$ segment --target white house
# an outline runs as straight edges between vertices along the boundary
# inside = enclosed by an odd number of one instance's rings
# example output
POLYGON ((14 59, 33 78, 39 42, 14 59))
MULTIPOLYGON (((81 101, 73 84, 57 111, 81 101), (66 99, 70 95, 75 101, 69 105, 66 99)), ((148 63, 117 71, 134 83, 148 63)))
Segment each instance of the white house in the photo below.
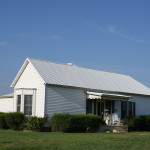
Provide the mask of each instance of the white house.
POLYGON ((102 71, 79 67, 70 63, 66 64, 55 63, 47 61, 40 60, 27 58, 19 71, 11 85, 14 89, 13 95, 5 95, 0 97, 0 112, 19 111, 23 112, 25 115, 42 116, 47 114, 51 117, 54 113, 63 112, 67 112, 73 114, 88 114, 90 113, 100 115, 103 117, 107 124, 114 124, 114 120, 118 120, 123 118, 127 116, 140 115, 150 115, 150 89, 142 84, 131 77, 127 75, 120 74, 102 71))

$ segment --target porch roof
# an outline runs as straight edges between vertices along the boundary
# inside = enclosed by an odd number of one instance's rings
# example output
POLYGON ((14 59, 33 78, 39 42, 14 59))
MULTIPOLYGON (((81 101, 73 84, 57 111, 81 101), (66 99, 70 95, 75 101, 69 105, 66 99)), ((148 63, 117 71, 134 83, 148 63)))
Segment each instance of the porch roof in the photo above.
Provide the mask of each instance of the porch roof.
POLYGON ((87 92, 87 98, 90 99, 100 99, 115 100, 130 100, 128 99, 133 97, 129 96, 117 94, 102 93, 92 92, 87 91, 86 94, 87 92))

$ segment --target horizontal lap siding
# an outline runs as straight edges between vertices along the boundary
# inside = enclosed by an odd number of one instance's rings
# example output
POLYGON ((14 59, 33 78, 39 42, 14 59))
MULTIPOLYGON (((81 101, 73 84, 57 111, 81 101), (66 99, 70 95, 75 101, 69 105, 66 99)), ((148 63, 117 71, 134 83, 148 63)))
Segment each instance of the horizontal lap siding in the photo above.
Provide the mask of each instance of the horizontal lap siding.
POLYGON ((133 99, 129 100, 135 102, 135 112, 136 116, 141 115, 150 115, 150 96, 133 96, 131 95, 133 99))
POLYGON ((46 89, 46 95, 45 110, 45 114, 49 114, 47 115, 51 116, 55 113, 62 112, 66 112, 72 114, 85 114, 86 112, 86 95, 83 90, 74 89, 68 88, 57 87, 47 86, 46 89))
POLYGON ((12 112, 13 110, 13 98, 0 98, 0 112, 12 112))

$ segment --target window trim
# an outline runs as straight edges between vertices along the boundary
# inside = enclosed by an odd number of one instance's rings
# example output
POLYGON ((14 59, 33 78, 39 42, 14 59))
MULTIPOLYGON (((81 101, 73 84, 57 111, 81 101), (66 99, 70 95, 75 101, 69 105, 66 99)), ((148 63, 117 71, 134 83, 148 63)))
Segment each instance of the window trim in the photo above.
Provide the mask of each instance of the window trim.
POLYGON ((21 104, 22 104, 21 99, 22 98, 20 93, 18 96, 17 94, 17 112, 21 112, 21 104), (20 104, 19 106, 18 104, 18 100, 20 100, 20 104), (20 109, 20 110, 18 110, 18 106, 20 109), (20 99, 19 98, 20 96, 20 99))
POLYGON ((24 97, 24 115, 27 116, 33 116, 33 95, 31 94, 25 94, 24 97), (31 96, 31 105, 25 105, 25 99, 26 101, 25 97, 27 96, 31 96), (28 114, 25 114, 26 109, 25 111, 25 107, 31 107, 31 114, 27 115, 28 114))

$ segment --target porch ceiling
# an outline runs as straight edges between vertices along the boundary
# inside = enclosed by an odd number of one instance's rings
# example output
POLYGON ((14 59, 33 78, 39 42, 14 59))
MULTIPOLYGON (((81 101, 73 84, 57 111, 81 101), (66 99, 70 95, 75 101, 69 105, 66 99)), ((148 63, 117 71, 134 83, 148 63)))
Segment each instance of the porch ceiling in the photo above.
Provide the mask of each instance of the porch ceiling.
POLYGON ((116 94, 103 93, 91 92, 87 91, 89 92, 85 92, 87 93, 87 98, 90 99, 102 99, 106 100, 104 99, 109 100, 130 100, 128 99, 133 97, 129 96, 116 94))

